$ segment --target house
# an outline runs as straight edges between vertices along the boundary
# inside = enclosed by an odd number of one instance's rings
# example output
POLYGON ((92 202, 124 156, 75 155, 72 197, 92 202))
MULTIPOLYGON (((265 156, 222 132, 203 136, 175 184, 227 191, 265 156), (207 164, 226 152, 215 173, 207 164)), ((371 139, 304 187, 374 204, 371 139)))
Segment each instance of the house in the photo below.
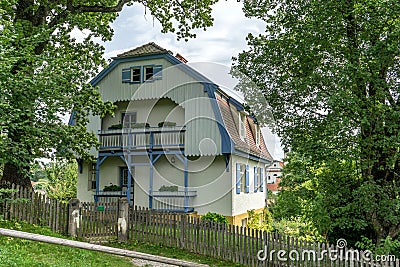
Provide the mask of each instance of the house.
POLYGON ((103 118, 96 116, 90 116, 87 130, 96 134, 100 143, 99 149, 92 152, 97 162, 88 162, 79 160, 78 197, 81 201, 108 201, 125 196, 131 204, 158 210, 192 212, 202 215, 208 212, 215 212, 227 216, 233 224, 246 224, 247 210, 252 209, 261 211, 265 203, 265 169, 272 161, 260 131, 260 127, 245 109, 241 103, 222 90, 208 78, 191 68, 181 55, 175 56, 169 51, 152 42, 119 55, 91 81, 92 85, 98 87, 104 101, 112 101, 116 107, 114 116, 107 115, 103 118))
POLYGON ((266 177, 267 175, 267 187, 272 193, 276 194, 280 191, 280 187, 279 184, 281 180, 282 174, 282 169, 284 165, 284 161, 274 160, 271 165, 267 168, 266 177))

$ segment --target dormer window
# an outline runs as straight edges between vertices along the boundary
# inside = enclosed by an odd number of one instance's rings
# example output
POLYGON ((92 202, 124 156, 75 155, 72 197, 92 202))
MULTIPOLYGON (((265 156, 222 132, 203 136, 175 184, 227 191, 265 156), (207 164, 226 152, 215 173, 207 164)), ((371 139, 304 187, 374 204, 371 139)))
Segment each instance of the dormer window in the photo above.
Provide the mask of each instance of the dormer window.
POLYGON ((260 146, 260 129, 259 125, 255 125, 255 137, 256 145, 259 146, 260 146))
POLYGON ((153 66, 145 66, 144 69, 144 79, 145 81, 150 80, 152 80, 154 72, 154 70, 153 66))
POLYGON ((133 66, 129 68, 126 68, 122 69, 122 82, 125 83, 142 83, 148 81, 161 80, 162 78, 162 66, 160 65, 146 65, 144 66, 133 66))
POLYGON ((239 113, 239 130, 240 138, 243 140, 247 139, 246 138, 246 115, 242 113, 239 113))
POLYGON ((131 82, 136 83, 140 83, 141 81, 141 68, 139 67, 133 67, 135 68, 131 68, 131 82))

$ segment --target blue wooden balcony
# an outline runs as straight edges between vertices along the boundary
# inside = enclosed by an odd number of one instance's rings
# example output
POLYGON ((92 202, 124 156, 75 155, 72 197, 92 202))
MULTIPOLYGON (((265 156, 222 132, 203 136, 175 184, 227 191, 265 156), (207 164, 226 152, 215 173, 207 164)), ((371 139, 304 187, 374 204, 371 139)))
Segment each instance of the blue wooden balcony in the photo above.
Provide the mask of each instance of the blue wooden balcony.
POLYGON ((184 139, 185 127, 154 127, 135 129, 107 130, 100 131, 99 136, 100 146, 100 150, 122 150, 126 149, 135 150, 153 150, 160 149, 158 150, 171 149, 180 149, 184 148, 184 139))

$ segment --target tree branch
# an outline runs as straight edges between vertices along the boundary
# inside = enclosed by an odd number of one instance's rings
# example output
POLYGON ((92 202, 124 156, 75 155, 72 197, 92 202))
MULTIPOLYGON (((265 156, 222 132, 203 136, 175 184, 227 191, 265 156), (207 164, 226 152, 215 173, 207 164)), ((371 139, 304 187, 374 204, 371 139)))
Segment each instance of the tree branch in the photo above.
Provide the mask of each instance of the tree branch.
POLYGON ((91 6, 84 5, 80 5, 74 6, 73 4, 73 0, 68 0, 67 3, 67 10, 74 13, 79 12, 118 12, 122 10, 123 6, 129 2, 131 2, 131 0, 119 0, 117 4, 114 6, 109 7, 97 5, 91 6))

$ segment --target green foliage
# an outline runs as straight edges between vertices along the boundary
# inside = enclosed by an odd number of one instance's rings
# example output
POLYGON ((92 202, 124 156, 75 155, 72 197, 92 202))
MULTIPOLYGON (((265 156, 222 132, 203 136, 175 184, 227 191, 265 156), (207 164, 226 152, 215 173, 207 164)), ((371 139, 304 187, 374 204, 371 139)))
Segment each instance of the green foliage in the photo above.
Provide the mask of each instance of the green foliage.
POLYGON ((77 180, 78 174, 77 163, 74 161, 70 161, 59 159, 57 161, 46 163, 48 164, 37 164, 31 171, 33 177, 37 180, 37 184, 35 186, 35 190, 44 190, 50 198, 58 199, 62 202, 67 203, 71 198, 76 198, 77 192, 77 180))
MULTIPOLYGON (((89 115, 102 117, 108 113, 112 113, 114 106, 109 102, 103 102, 98 90, 87 83, 106 63, 103 57, 104 47, 96 42, 111 41, 113 30, 110 26, 124 6, 140 2, 135 0, 53 1, 42 0, 32 1, 18 1, 0 0, 0 96, 0 163, 4 165, 3 179, 14 183, 29 185, 29 168, 35 158, 54 158, 60 156, 71 158, 79 157, 87 160, 91 158, 90 149, 98 145, 98 141, 95 135, 85 130, 89 115), (66 125, 62 119, 74 111, 74 126, 66 125), (86 32, 82 40, 77 40, 73 37, 76 31, 86 32)), ((145 6, 144 13, 149 12, 153 18, 161 23, 163 32, 175 32, 178 38, 186 39, 195 36, 193 29, 204 29, 212 25, 211 7, 217 0, 197 1, 193 0, 183 1, 167 1, 152 0, 139 3, 145 6)))
MULTIPOLYGON (((376 243, 388 236, 395 238, 400 234, 400 159, 398 155, 400 140, 400 99, 400 84, 397 78, 400 70, 399 52, 400 40, 400 21, 398 17, 400 6, 396 0, 380 1, 357 0, 353 1, 301 1, 262 0, 244 2, 244 10, 247 16, 261 19, 266 22, 266 32, 258 36, 248 35, 250 50, 239 55, 235 62, 235 67, 257 86, 238 86, 244 93, 248 103, 259 103, 259 97, 264 96, 275 122, 270 124, 280 136, 284 145, 304 160, 290 167, 287 192, 282 195, 280 201, 287 204, 292 199, 295 203, 286 208, 281 205, 277 214, 286 218, 290 212, 305 214, 323 235, 340 231, 349 236, 355 231, 364 232, 373 231, 376 243)), ((253 110, 260 119, 266 110, 266 105, 254 105, 253 110)), ((243 79, 244 84, 250 83, 243 79)))
POLYGON ((374 244, 373 240, 368 238, 364 236, 362 236, 361 241, 356 242, 356 247, 362 250, 368 250, 372 251, 375 255, 394 255, 398 258, 400 258, 400 241, 398 240, 394 240, 390 237, 389 236, 382 240, 378 246, 374 244))
POLYGON ((177 192, 178 190, 178 186, 168 186, 164 185, 160 187, 159 190, 161 192, 167 192, 165 191, 172 192, 177 192))
POLYGON ((123 125, 121 124, 117 124, 113 125, 110 125, 112 126, 108 127, 109 130, 118 129, 122 129, 123 127, 123 125))
POLYGON ((120 191, 122 190, 120 186, 111 184, 112 185, 106 186, 104 187, 103 191, 111 191, 115 192, 116 191, 120 191))
POLYGON ((247 227, 253 229, 261 230, 269 232, 273 230, 273 219, 271 214, 268 209, 265 208, 262 213, 257 213, 256 214, 254 210, 249 210, 247 211, 248 215, 247 227))
POLYGON ((228 219, 224 216, 220 214, 216 213, 209 212, 204 215, 201 216, 201 219, 205 221, 215 222, 219 223, 228 224, 228 219))
POLYGON ((301 217, 293 217, 289 219, 283 219, 279 221, 275 221, 273 227, 274 227, 274 231, 282 235, 286 236, 297 237, 304 240, 316 242, 326 242, 325 238, 319 234, 318 230, 311 224, 313 223, 305 222, 301 217))

